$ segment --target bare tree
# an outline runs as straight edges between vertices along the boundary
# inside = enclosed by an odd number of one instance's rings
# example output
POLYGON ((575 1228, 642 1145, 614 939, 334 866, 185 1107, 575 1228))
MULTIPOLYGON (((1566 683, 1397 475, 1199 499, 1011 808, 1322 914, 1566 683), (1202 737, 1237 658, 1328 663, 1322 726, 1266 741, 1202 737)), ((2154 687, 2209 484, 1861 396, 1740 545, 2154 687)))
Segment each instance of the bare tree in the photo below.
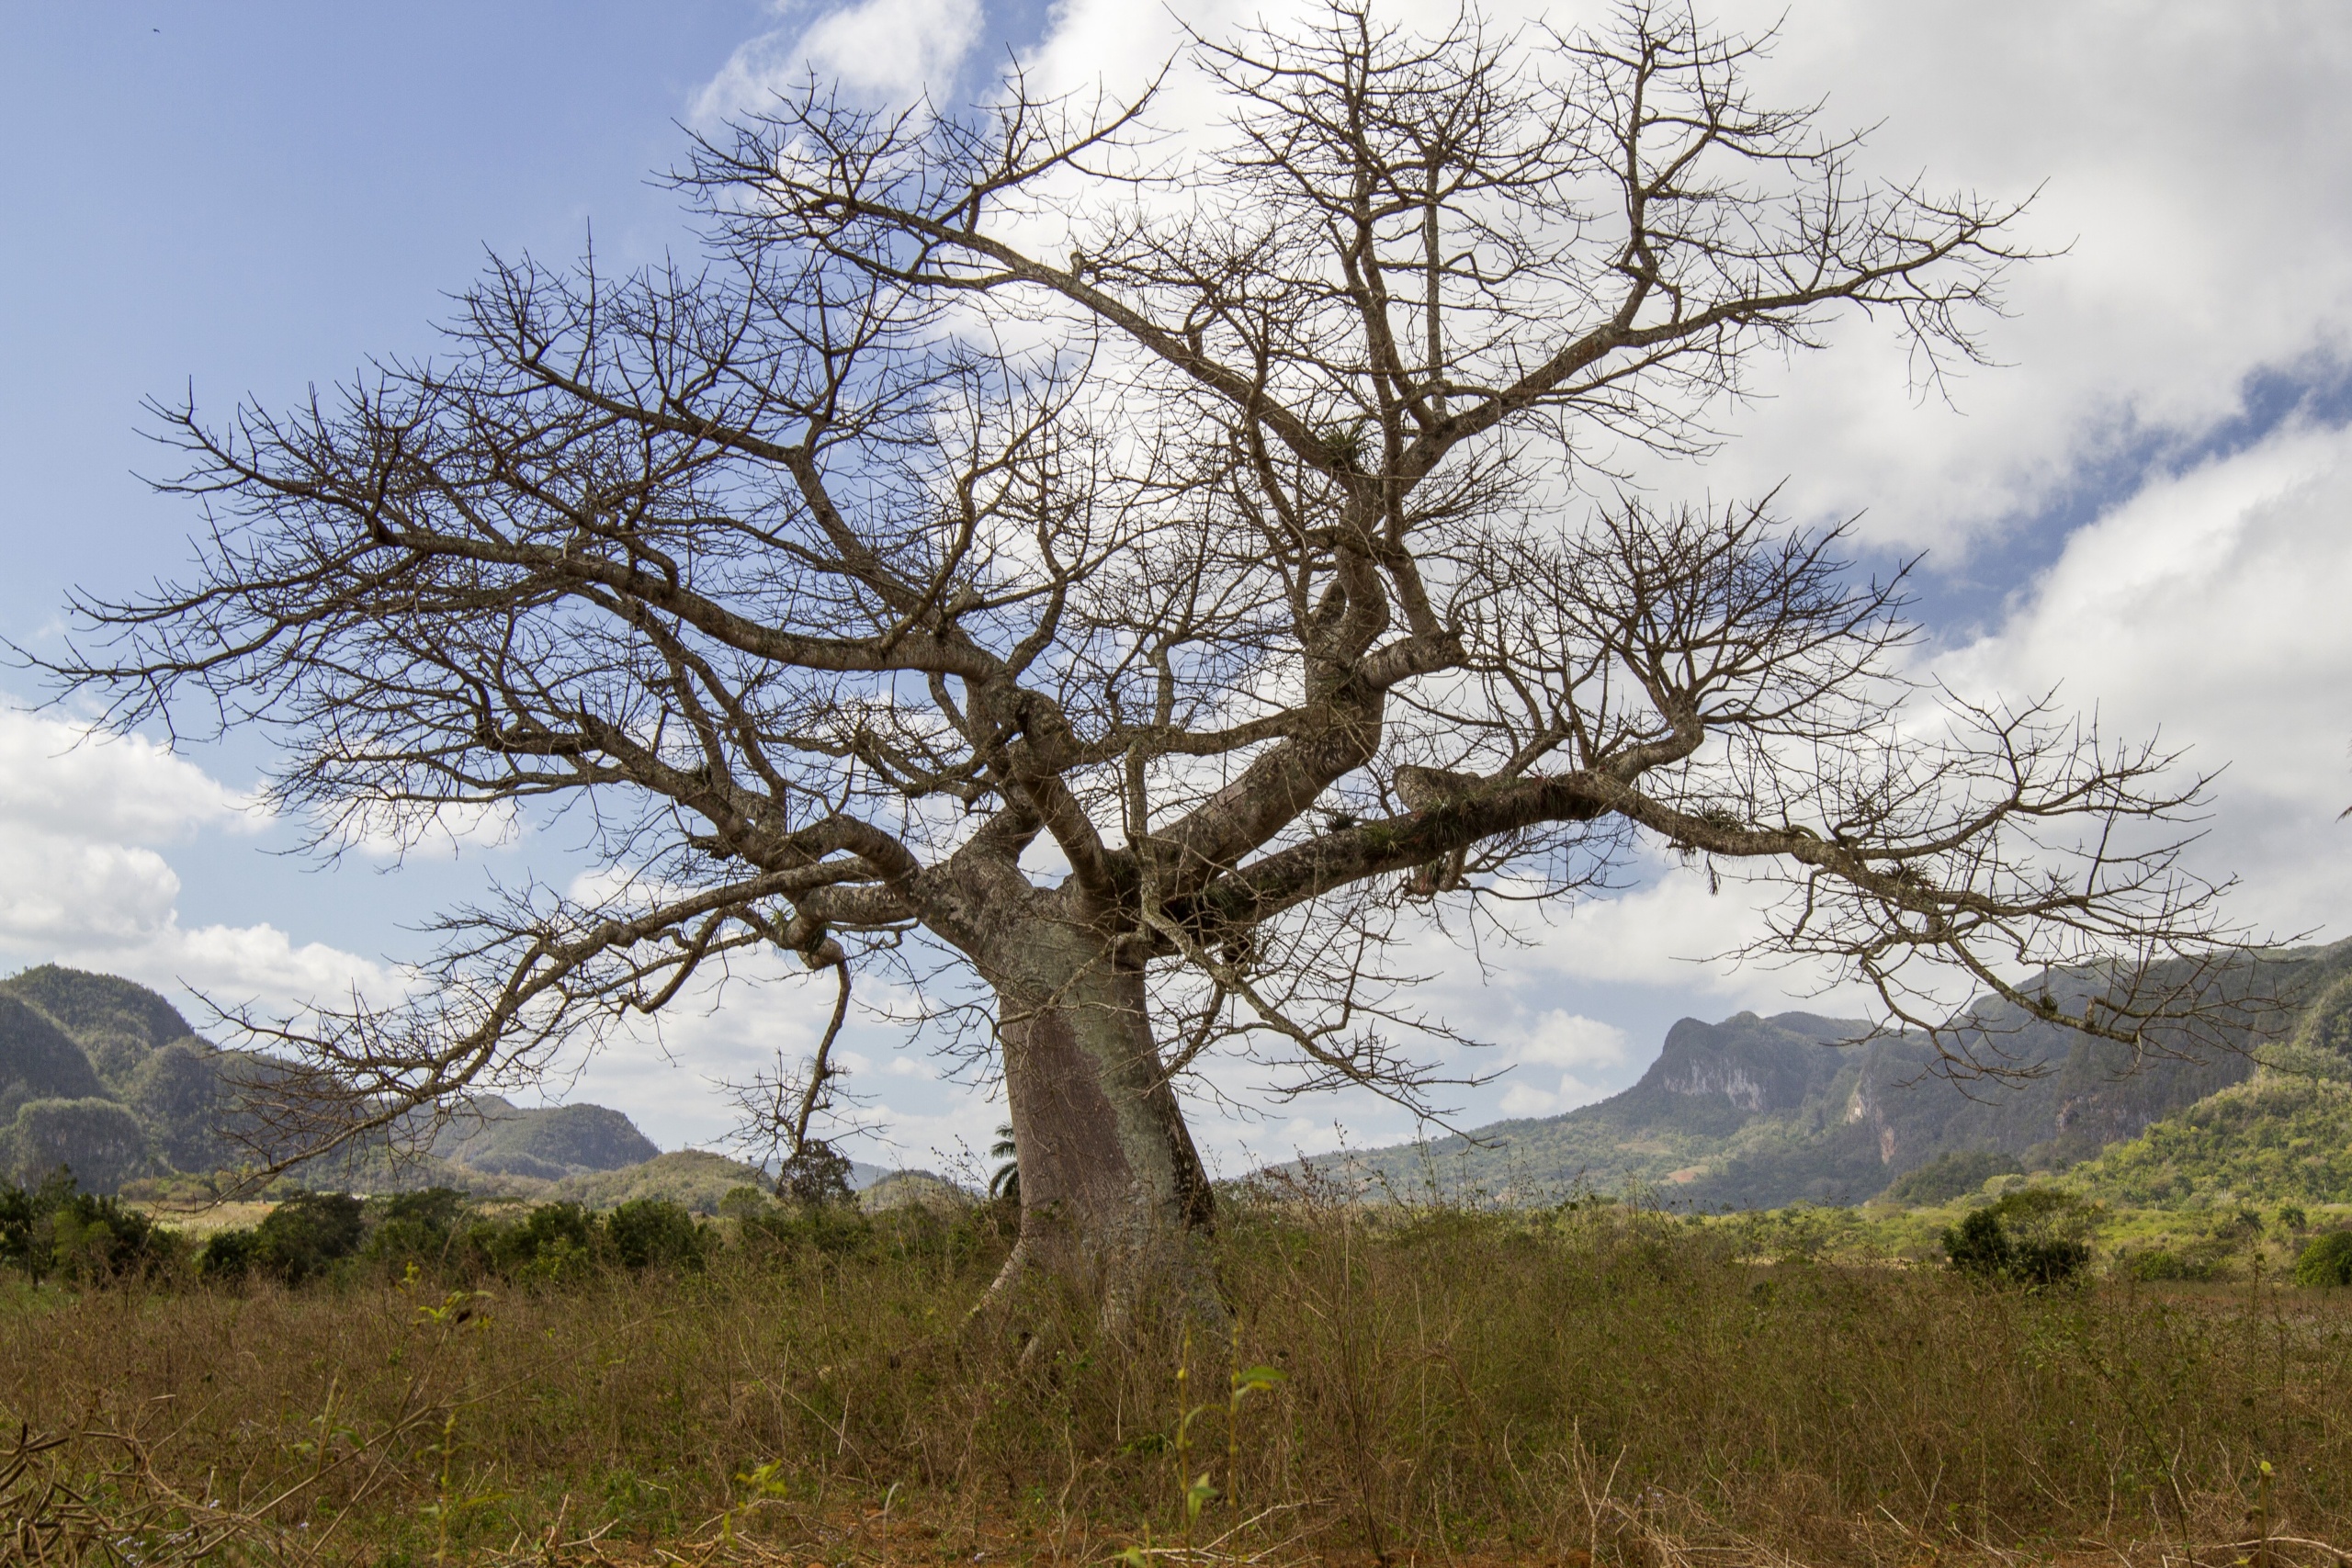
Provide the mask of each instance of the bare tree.
POLYGON ((847 972, 918 948, 952 956, 985 987, 1018 1150, 1023 1231, 1014 1259, 1131 1294, 1159 1274, 1192 1282, 1213 1202, 1174 1086, 1219 1051, 1290 1066, 1276 1092, 1360 1083, 1411 1100, 1430 1084, 1387 951, 1427 923, 1600 887, 1642 840, 1789 885, 1767 949, 1826 958, 1876 988, 1893 1021, 1940 1026, 1936 973, 2135 1048, 2171 1038, 2199 1004, 2166 960, 2211 953, 2212 889, 2181 872, 2172 823, 2196 798, 2149 747, 2115 749, 2045 705, 1907 707, 1899 582, 1858 579, 1826 536, 1777 525, 1767 503, 1663 505, 1611 482, 1611 453, 1701 454, 1755 355, 1813 346, 1833 315, 1862 311, 1905 333, 1923 379, 1976 354, 2016 209, 1866 180, 1809 111, 1759 107, 1742 83, 1754 49, 1669 6, 1627 4, 1603 33, 1496 35, 1473 16, 1425 39, 1341 0, 1303 29, 1200 41, 1174 68, 1214 89, 1228 118, 1180 137, 1152 127, 1153 105, 1044 99, 1017 77, 972 114, 865 112, 811 88, 697 150, 681 181, 708 221, 708 258, 619 279, 502 263, 466 298, 446 362, 382 364, 331 403, 202 423, 191 407, 160 410, 213 520, 193 582, 77 606, 103 643, 61 666, 70 689, 108 694, 121 726, 196 711, 283 734, 276 798, 337 832, 415 829, 447 813, 584 800, 610 877, 586 902, 532 889, 453 917, 434 986, 402 1007, 333 1009, 288 1025, 279 1123, 314 1147, 512 1072, 758 948, 847 972), (2096 961, 2113 979, 2076 1012, 2034 986, 2036 971, 2096 961))

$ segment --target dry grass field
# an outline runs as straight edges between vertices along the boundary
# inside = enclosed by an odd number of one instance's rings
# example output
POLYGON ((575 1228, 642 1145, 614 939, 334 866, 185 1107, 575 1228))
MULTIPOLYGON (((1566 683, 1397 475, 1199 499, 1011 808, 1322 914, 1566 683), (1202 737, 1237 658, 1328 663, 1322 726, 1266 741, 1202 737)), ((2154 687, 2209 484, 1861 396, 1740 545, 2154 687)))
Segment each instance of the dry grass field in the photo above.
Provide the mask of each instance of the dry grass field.
POLYGON ((2352 1294, 2275 1284, 1985 1289, 1936 1269, 1758 1257, 1742 1232, 1596 1203, 1519 1216, 1295 1202, 1233 1205, 1217 1245, 1235 1319, 1229 1338, 1165 1325, 1114 1336, 1069 1303, 1041 1298, 973 1316, 1005 1245, 992 1223, 905 1213, 792 1245, 729 1245, 697 1273, 613 1272, 537 1288, 359 1269, 307 1286, 8 1287, 0 1300, 0 1562, 1069 1563, 1343 1562, 1617 1564, 1845 1563, 1905 1568, 1963 1561, 2332 1568, 2352 1530, 2352 1294))

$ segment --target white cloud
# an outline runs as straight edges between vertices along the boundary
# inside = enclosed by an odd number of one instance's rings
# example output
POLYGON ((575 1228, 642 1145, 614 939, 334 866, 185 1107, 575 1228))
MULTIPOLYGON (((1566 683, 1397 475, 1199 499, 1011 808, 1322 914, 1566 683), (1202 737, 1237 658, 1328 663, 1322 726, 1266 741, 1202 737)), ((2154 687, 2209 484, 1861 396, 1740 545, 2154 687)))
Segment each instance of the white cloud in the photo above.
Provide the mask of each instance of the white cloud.
POLYGON ((127 839, 143 842, 168 841, 206 828, 256 829, 266 820, 246 795, 232 790, 189 761, 142 736, 109 737, 64 720, 0 707, 0 798, 12 829, 96 840, 127 839))
MULTIPOLYGON (((1855 321, 1830 354, 1806 355, 1763 384, 1773 398, 1736 422, 1741 437, 1709 476, 1711 485, 1754 489, 1790 476, 1789 502, 1810 518, 1866 513, 1864 533, 1885 543, 1956 550, 2070 496, 2108 460, 2193 440, 2238 412, 2248 376, 2340 365, 2352 342, 2352 205, 2332 197, 2352 156, 2352 11, 2276 0, 2232 6, 1956 0, 1892 6, 1865 0, 1798 0, 1764 77, 1775 97, 1799 101, 1826 93, 1831 126, 1878 126, 1860 157, 1874 172, 2013 198, 2041 189, 2020 233, 2030 243, 2067 254, 2019 266, 2007 290, 2014 319, 1993 329, 1989 344, 2006 367, 1971 371, 1954 389, 1962 413, 1907 397, 1899 350, 1885 330, 1855 321)), ((1734 0, 1717 12, 1731 25, 1757 30, 1782 15, 1781 0, 1734 0)))
POLYGON ((174 919, 180 880, 159 852, 134 845, 87 842, 38 832, 10 831, 0 837, 0 939, 20 943, 36 942, 76 949, 139 942, 166 928, 174 919))
POLYGON ((1515 1039, 1505 1037, 1511 1069, 1496 1109, 1504 1117, 1551 1116, 1606 1098, 1632 1065, 1634 1055, 1630 1039, 1623 1028, 1554 1007, 1543 1012, 1515 1039), (1536 1086, 1546 1079, 1555 1085, 1548 1090, 1536 1086))
POLYGON ((770 30, 739 47, 714 78, 697 92, 690 108, 695 120, 707 124, 766 107, 779 94, 797 90, 813 72, 820 80, 837 83, 854 96, 900 103, 949 87, 979 36, 984 13, 978 0, 864 0, 828 10, 806 27, 770 30))
POLYGON ((1813 994, 1833 976, 1811 970, 1785 969, 1736 959, 1736 951, 1764 933, 1764 912, 1780 896, 1779 888, 1722 874, 1712 886, 1705 872, 1658 855, 1634 868, 1641 884, 1626 893, 1583 901, 1532 933, 1532 948, 1510 960, 1508 982, 1515 994, 1556 993, 1584 983, 1648 987, 1699 998, 1724 1009, 1787 1007, 1792 998, 1813 994))
POLYGON ((1603 1099, 1611 1091, 1590 1085, 1572 1074, 1561 1074, 1555 1090, 1541 1089, 1525 1077, 1513 1078, 1497 1103, 1496 1109, 1504 1118, 1533 1118, 1553 1116, 1603 1099))
MULTIPOLYGON (((1851 317, 1831 331, 1835 350, 1754 367, 1757 404, 1723 413, 1734 441, 1704 472, 1653 465, 1645 477, 1672 492, 1757 493, 1786 479, 1783 502, 1809 522, 1861 514, 1864 537, 1894 547, 1935 547, 1954 563, 1975 546, 2075 495, 2109 465, 2192 442, 2239 413, 2249 376, 2327 374, 2352 356, 2352 203, 2334 198, 2352 154, 2352 9, 2268 0, 2233 6, 2093 0, 2057 8, 2026 0, 1726 0, 1705 14, 1752 36, 1781 26, 1771 56, 1754 69, 1760 99, 1781 105, 1826 98, 1825 130, 1875 128, 1856 160, 1861 173, 2011 199, 2040 192, 2018 235, 2028 247, 2065 254, 2019 265, 2006 286, 2012 320, 1988 324, 1987 343, 2000 367, 1969 369, 1951 385, 1961 412, 1914 393, 1905 350, 1886 325, 1851 317)), ((1121 0, 1064 0, 1036 61, 1035 79, 1048 90, 1132 93, 1184 43, 1177 14, 1121 0)), ((1307 0, 1265 5, 1211 0, 1183 8, 1181 21, 1215 39, 1250 24, 1291 28, 1313 18, 1307 0)), ((1221 111, 1197 76, 1179 71, 1162 90, 1158 124, 1205 128, 1221 111)), ((1500 0, 1495 19, 1598 23, 1609 6, 1500 0)), ((1443 28, 1456 9, 1442 0, 1401 0, 1383 16, 1426 30, 1443 28)))
POLYGON ((1996 632, 1941 660, 1938 671, 1965 690, 2033 692, 2062 681, 2065 705, 2098 710, 2105 728, 2128 737, 2161 732, 2167 745, 2192 747, 2187 766, 2223 773, 2215 785, 2216 811, 2196 861, 2210 875, 2238 874, 2245 885, 2232 902, 2242 918, 2288 932, 2324 924, 2341 936, 2352 872, 2352 826, 2335 821, 2352 795, 2346 748, 2352 732, 2352 432, 2289 425, 2250 450, 2156 480, 2073 535, 2061 557, 1996 632))
POLYGON ((0 709, 0 955, 22 964, 54 962, 127 976, 185 1000, 190 988, 224 1002, 282 1009, 313 997, 334 998, 357 987, 381 996, 396 988, 389 967, 319 943, 299 943, 271 925, 183 927, 178 913, 181 879, 157 847, 212 832, 249 837, 267 823, 247 793, 232 790, 190 761, 141 737, 102 738, 66 721, 0 709))
POLYGON ((404 987, 404 978, 394 967, 319 942, 299 942, 269 923, 241 927, 215 924, 183 930, 174 919, 141 947, 89 953, 84 966, 106 968, 166 989, 174 979, 226 1005, 250 1001, 266 1010, 315 998, 322 1003, 341 1003, 356 993, 379 1003, 398 996, 404 987))
POLYGON ((1542 1014, 1532 1030, 1516 1043, 1511 1055, 1515 1063, 1573 1069, 1621 1066, 1627 1058, 1628 1042, 1623 1031, 1611 1024, 1554 1008, 1542 1014))

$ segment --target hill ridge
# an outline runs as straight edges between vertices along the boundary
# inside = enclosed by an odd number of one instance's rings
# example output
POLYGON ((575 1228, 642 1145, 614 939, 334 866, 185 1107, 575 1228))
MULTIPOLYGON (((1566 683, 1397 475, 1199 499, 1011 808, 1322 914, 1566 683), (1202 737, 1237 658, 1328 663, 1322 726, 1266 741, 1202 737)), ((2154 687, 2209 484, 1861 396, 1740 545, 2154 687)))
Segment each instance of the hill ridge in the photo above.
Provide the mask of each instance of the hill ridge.
MULTIPOLYGON (((1678 1203, 1702 1208, 1770 1208, 1794 1201, 1859 1203, 1940 1155, 1985 1151, 2035 1170, 2066 1170, 2247 1078, 2256 1069, 2250 1035, 2234 1049, 2134 1062, 2125 1047, 2048 1024, 2001 1003, 1965 1014, 1977 1030, 2041 1074, 2015 1085, 1962 1084, 1935 1074, 1936 1048, 1915 1034, 1871 1035, 1868 1024, 1802 1012, 1735 1014, 1715 1024, 1687 1017, 1669 1027, 1657 1058, 1633 1086, 1601 1100, 1550 1118, 1514 1118, 1437 1140, 1313 1157, 1310 1168, 1356 1180, 1509 1201, 1538 1201, 1584 1187, 1648 1186, 1678 1203)), ((2293 998, 2292 1038, 2352 1041, 2352 942, 2263 954, 2276 995, 2293 998)), ((2092 984, 2089 976, 2054 975, 2053 987, 2076 998, 2092 984)))

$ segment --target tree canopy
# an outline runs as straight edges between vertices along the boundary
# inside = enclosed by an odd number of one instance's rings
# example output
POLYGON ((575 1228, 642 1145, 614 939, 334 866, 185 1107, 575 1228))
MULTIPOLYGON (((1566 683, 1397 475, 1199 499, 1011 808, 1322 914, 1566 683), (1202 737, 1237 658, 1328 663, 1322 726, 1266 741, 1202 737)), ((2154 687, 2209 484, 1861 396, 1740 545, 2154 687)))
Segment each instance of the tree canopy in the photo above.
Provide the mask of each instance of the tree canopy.
MULTIPOLYGON (((1427 37, 1343 0, 1295 27, 1202 39, 1133 101, 1046 96, 1017 73, 972 110, 860 107, 816 82, 695 148, 677 180, 703 220, 706 254, 624 276, 501 261, 464 298, 442 357, 394 361, 300 409, 158 410, 211 523, 193 580, 79 606, 97 643, 58 667, 70 688, 106 694, 116 722, 264 724, 285 741, 274 795, 334 836, 574 800, 592 815, 605 874, 585 897, 534 887, 451 916, 434 985, 401 1006, 326 1010, 276 1029, 304 1067, 271 1080, 281 1129, 335 1138, 532 1066, 584 1029, 670 1004, 695 976, 760 948, 842 972, 923 949, 967 965, 993 999, 985 1049, 1010 1090, 1027 1261, 1121 1274, 1212 1212, 1172 1085, 1226 1049, 1286 1065, 1283 1092, 1360 1083, 1414 1100, 1433 1072, 1408 1048, 1416 1016, 1384 954, 1426 922, 1602 890, 1644 842, 1787 886, 1760 951, 1826 962, 1875 991, 1890 1021, 1941 1028, 1945 974, 2043 1018, 2150 1049, 2177 1045, 2204 1003, 2177 960, 2217 952, 2212 887, 2183 871, 2178 823, 2201 787, 2152 744, 2114 744, 2043 700, 1971 705, 1905 681, 1902 579, 1851 570, 1841 533, 1790 529, 1765 498, 1679 502, 1623 482, 1626 452, 1702 457, 1757 356, 1819 346, 1834 317, 1867 313, 1904 335, 1924 383, 1974 356, 2015 242, 2016 205, 1874 180, 1812 111, 1755 103, 1743 78, 1758 47, 1669 6, 1627 4, 1598 32, 1498 31, 1472 14, 1427 37), (1217 123, 1167 127, 1154 118, 1176 76, 1210 93, 1217 123), (2033 977, 2088 963, 2112 976, 2073 1010, 2033 977)), ((830 1067, 820 1052, 790 1113, 804 1138, 830 1067)))

